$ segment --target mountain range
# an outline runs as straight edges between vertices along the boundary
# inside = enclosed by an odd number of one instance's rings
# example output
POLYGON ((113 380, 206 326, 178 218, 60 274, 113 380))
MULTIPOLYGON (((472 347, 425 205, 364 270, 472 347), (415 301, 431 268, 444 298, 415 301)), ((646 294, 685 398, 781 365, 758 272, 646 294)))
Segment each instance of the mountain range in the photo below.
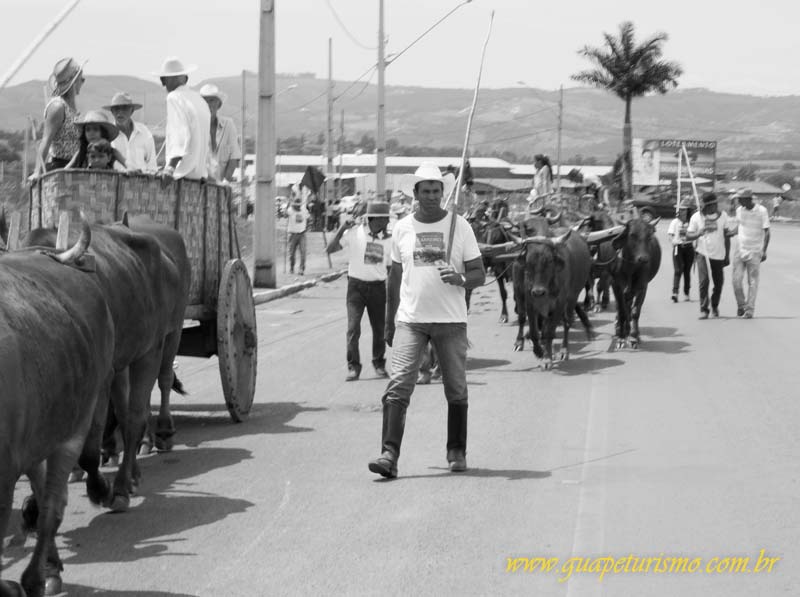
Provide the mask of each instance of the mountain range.
MULTIPOLYGON (((636 99, 632 106, 633 137, 650 138, 716 140, 718 160, 800 160, 800 96, 763 97, 722 93, 696 88, 636 99)), ((511 151, 522 157, 544 152, 555 158, 558 138, 559 91, 519 87, 498 89, 481 89, 471 132, 471 151, 487 155, 491 152, 511 151)), ((406 146, 461 147, 473 93, 471 89, 386 86, 386 136, 406 146)), ((563 159, 578 155, 595 158, 600 163, 610 163, 620 151, 624 103, 606 91, 577 87, 563 90, 561 149, 563 159)), ((278 137, 304 136, 313 140, 326 129, 328 81, 309 74, 279 74, 276 78, 276 116, 278 137)), ((126 90, 145 107, 135 115, 157 133, 163 131, 165 90, 157 82, 126 76, 89 76, 77 101, 82 112, 108 103, 114 92, 126 90)), ((371 82, 334 81, 333 134, 338 136, 343 112, 345 137, 352 139, 375 134, 377 88, 371 82)), ((30 81, 0 90, 0 130, 22 130, 28 114, 41 122, 45 98, 44 81, 30 81)), ((212 80, 228 95, 220 113, 232 116, 240 126, 242 95, 242 75, 212 80)), ((247 137, 255 136, 258 84, 256 73, 245 73, 247 137)), ((193 87, 204 83, 189 80, 193 87)))

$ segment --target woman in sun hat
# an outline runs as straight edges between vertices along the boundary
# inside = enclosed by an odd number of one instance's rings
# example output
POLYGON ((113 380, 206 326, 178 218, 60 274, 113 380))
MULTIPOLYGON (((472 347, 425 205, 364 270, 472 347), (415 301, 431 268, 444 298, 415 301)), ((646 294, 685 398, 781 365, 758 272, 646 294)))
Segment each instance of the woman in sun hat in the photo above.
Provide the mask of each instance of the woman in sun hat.
POLYGON ((57 62, 49 79, 49 85, 52 97, 45 107, 43 136, 37 154, 37 162, 34 168, 33 177, 37 177, 48 171, 65 167, 78 149, 80 132, 77 123, 79 115, 76 105, 76 97, 80 92, 84 80, 83 73, 84 63, 80 64, 72 58, 64 58, 57 62))
MULTIPOLYGON (((65 168, 88 168, 88 147, 90 143, 103 139, 112 142, 117 138, 119 132, 111 116, 102 110, 91 110, 77 122, 80 133, 79 148, 65 168)), ((125 171, 125 159, 118 150, 114 149, 114 159, 109 166, 117 170, 125 171)))

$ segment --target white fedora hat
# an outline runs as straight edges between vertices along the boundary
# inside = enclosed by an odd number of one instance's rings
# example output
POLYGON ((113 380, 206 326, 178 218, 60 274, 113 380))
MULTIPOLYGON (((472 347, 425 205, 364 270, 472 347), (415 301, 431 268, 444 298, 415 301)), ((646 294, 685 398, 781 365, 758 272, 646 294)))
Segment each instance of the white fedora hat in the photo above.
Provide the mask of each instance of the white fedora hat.
POLYGON ((219 99, 221 104, 224 104, 227 99, 227 95, 219 89, 217 85, 213 84, 205 84, 200 88, 199 93, 202 97, 206 98, 211 97, 215 97, 219 99))
POLYGON ((404 175, 401 179, 401 189, 404 194, 410 197, 414 197, 414 187, 418 182, 427 181, 434 181, 441 182, 443 186, 443 201, 446 200, 455 184, 455 177, 449 173, 443 176, 439 168, 433 162, 423 162, 413 174, 404 175))
POLYGON ((163 63, 160 71, 153 72, 152 74, 159 77, 186 75, 196 70, 198 66, 191 64, 185 65, 181 60, 174 56, 166 59, 163 63))

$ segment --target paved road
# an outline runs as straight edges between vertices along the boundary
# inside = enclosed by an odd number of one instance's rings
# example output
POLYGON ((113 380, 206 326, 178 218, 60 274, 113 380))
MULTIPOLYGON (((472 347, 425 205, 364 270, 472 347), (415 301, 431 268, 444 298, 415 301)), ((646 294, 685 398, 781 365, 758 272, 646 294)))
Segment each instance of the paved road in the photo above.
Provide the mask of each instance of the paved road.
MULTIPOLYGON (((763 269, 756 319, 737 319, 728 279, 719 320, 699 321, 696 287, 690 303, 670 303, 671 265, 665 260, 646 302, 642 319, 642 350, 609 352, 613 318, 608 312, 594 316, 599 338, 589 343, 576 333, 573 358, 550 372, 538 370, 531 352, 513 353, 514 326, 497 324, 496 290, 490 286, 477 292, 471 316, 469 473, 449 474, 445 460, 445 404, 440 383, 418 388, 412 400, 397 481, 378 481, 365 465, 379 450, 381 381, 367 367, 361 382, 344 383, 344 280, 322 285, 258 307, 260 362, 256 403, 248 423, 231 425, 222 402, 216 360, 180 359, 180 373, 192 396, 178 401, 176 451, 143 458, 144 485, 129 514, 109 515, 88 505, 81 486, 73 486, 60 541, 65 562, 64 578, 69 595, 147 596, 294 595, 541 595, 567 596, 800 595, 797 498, 800 488, 798 320, 800 230, 776 226, 769 258, 763 269), (564 583, 569 557, 699 557, 697 572, 640 572, 630 560, 599 582, 597 572, 576 572, 564 583), (776 561, 771 573, 705 574, 712 557, 746 556, 753 571, 761 549, 776 561), (507 572, 508 558, 559 558, 552 572, 507 572)), ((3 561, 4 576, 18 579, 33 543, 14 537, 3 561)), ((16 494, 17 507, 26 491, 21 483, 16 494)))

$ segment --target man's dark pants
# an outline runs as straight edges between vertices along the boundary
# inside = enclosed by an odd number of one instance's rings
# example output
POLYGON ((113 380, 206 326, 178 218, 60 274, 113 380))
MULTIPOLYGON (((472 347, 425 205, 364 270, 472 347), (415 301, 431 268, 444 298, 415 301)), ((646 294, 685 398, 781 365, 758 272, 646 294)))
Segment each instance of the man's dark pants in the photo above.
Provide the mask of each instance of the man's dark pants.
POLYGON ((718 309, 724 280, 724 260, 709 259, 711 270, 711 277, 714 287, 711 296, 709 309, 709 279, 707 271, 705 256, 697 252, 696 257, 700 297, 700 306, 701 312, 708 313, 710 309, 718 309))
POLYGON ((681 278, 684 277, 683 290, 685 295, 689 295, 691 284, 691 269, 695 259, 695 251, 692 244, 688 243, 683 245, 678 245, 674 248, 673 255, 674 274, 672 292, 673 296, 678 294, 681 278))
POLYGON ((346 299, 348 317, 347 340, 347 359, 348 367, 360 371, 361 367, 359 344, 361 332, 361 321, 366 308, 372 331, 372 362, 374 367, 385 367, 385 341, 384 337, 385 325, 386 295, 386 283, 382 281, 363 281, 349 276, 346 299))

